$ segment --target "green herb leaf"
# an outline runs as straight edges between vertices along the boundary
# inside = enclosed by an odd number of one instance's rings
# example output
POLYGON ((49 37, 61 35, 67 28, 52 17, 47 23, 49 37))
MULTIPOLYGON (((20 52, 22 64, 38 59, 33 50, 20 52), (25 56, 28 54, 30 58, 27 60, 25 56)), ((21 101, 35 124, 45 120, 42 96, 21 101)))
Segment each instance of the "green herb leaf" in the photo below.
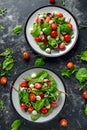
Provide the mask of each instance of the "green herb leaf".
POLYGON ((41 66, 45 65, 45 61, 44 57, 39 57, 35 59, 34 65, 38 67, 41 66))
POLYGON ((11 130, 19 130, 19 129, 21 126, 23 122, 21 119, 18 119, 14 121, 11 125, 11 130))
POLYGON ((31 33, 33 37, 37 37, 40 33, 41 29, 40 25, 35 23, 34 25, 33 23, 33 29, 31 33))
POLYGON ((31 119, 34 121, 38 119, 39 117, 40 119, 41 114, 37 113, 37 115, 31 115, 31 119))
POLYGON ((6 50, 0 54, 0 56, 7 56, 11 54, 12 52, 10 48, 6 48, 6 50))
POLYGON ((5 108, 4 102, 0 99, 0 111, 3 111, 5 108))
POLYGON ((62 4, 65 5, 65 0, 61 0, 62 4))
POLYGON ((62 76, 65 76, 69 78, 71 75, 75 73, 78 69, 75 65, 74 68, 69 70, 67 69, 63 69, 61 73, 62 76))
POLYGON ((81 60, 86 61, 87 61, 87 50, 84 50, 86 51, 82 51, 79 55, 76 56, 79 56, 81 60))
POLYGON ((84 112, 87 117, 87 105, 86 103, 84 112))
POLYGON ((2 25, 0 25, 0 29, 2 29, 3 31, 4 27, 3 25, 2 25))
POLYGON ((13 28, 13 32, 16 34, 20 34, 22 30, 22 25, 17 25, 13 28))
POLYGON ((1 16, 7 13, 7 8, 4 8, 0 10, 0 16, 1 16))

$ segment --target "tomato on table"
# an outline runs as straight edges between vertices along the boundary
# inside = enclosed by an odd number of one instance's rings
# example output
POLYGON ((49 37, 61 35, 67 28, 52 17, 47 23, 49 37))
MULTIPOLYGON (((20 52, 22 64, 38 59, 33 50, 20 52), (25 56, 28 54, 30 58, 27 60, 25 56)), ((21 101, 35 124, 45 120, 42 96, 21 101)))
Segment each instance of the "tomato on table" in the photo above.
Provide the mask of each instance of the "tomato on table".
POLYGON ((48 109, 46 107, 42 107, 40 111, 42 112, 40 113, 47 114, 48 113, 48 109))
POLYGON ((67 42, 70 42, 71 38, 71 36, 67 34, 67 35, 64 36, 64 40, 67 42))
POLYGON ((33 102, 36 100, 36 95, 34 93, 30 93, 29 96, 29 100, 33 102))
POLYGON ((30 53, 26 51, 27 52, 23 52, 22 54, 22 58, 25 60, 29 60, 30 58, 30 53))
POLYGON ((54 2, 55 4, 55 0, 49 0, 49 2, 53 4, 54 2))
POLYGON ((38 82, 37 81, 34 85, 35 88, 37 89, 41 89, 42 88, 42 84, 38 82))
POLYGON ((23 81, 20 83, 20 87, 22 87, 27 88, 28 86, 28 82, 27 81, 23 81))
POLYGON ((83 91, 85 92, 82 92, 82 97, 85 99, 87 99, 87 91, 83 91))
POLYGON ((73 69, 74 67, 74 63, 72 62, 68 62, 66 66, 68 69, 73 69))
POLYGON ((26 109, 27 108, 26 104, 21 103, 20 106, 22 109, 26 109))
POLYGON ((2 85, 6 85, 8 80, 7 77, 4 76, 0 78, 0 82, 2 85))
POLYGON ((28 112, 31 113, 34 109, 33 105, 32 107, 31 105, 28 109, 28 112))
POLYGON ((61 118, 59 122, 60 126, 66 127, 68 124, 68 122, 66 118, 62 118, 62 120, 61 118))

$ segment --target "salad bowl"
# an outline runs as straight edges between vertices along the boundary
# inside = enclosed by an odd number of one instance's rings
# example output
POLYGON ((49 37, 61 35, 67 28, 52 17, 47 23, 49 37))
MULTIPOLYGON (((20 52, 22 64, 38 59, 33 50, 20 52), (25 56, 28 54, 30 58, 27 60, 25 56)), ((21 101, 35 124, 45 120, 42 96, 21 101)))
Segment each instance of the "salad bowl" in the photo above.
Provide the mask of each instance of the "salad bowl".
POLYGON ((25 25, 25 37, 28 43, 31 47, 32 49, 38 53, 47 57, 58 57, 64 55, 72 49, 76 43, 76 42, 78 38, 78 26, 77 22, 75 18, 72 14, 71 12, 70 12, 66 9, 62 7, 50 5, 39 8, 39 9, 36 10, 29 16, 25 25), (49 26, 49 29, 48 26, 52 25, 52 21, 54 25, 56 23, 58 24, 56 28, 57 31, 55 31, 55 26, 51 27, 51 30, 49 26), (35 25, 36 23, 37 25, 38 21, 41 21, 40 26, 37 27, 37 29, 34 28, 36 28, 35 25), (45 43, 46 47, 44 47, 43 42, 43 35, 45 38, 45 43), (51 18, 52 16, 51 20, 47 21, 47 19, 49 14, 51 18), (38 32, 40 28, 41 26, 41 30, 40 35, 38 32), (56 19, 56 14, 57 12, 58 20, 56 20, 56 19), (67 38, 67 31, 70 35, 67 38), (68 24, 69 26, 67 30, 66 27, 68 24), (61 19, 63 23, 62 25, 61 23, 61 19), (62 27, 64 31, 63 33, 62 31, 62 27), (50 36, 52 38, 49 40, 50 36), (39 16, 39 20, 37 19, 39 16), (61 45, 59 44, 62 43, 61 45), (47 16, 45 16, 46 14, 47 16), (66 24, 67 24, 66 26, 65 25, 66 24), (65 35, 66 33, 66 37, 65 35), (46 23, 47 22, 47 25, 46 23))
MULTIPOLYGON (((62 80, 61 79, 56 73, 49 69, 45 68, 40 68, 41 67, 37 68, 31 68, 27 70, 26 70, 19 75, 13 83, 13 87, 11 89, 11 101, 14 108, 19 115, 25 119, 32 122, 39 123, 43 123, 51 120, 59 114, 63 108, 65 101, 66 97, 65 92, 66 94, 65 90, 65 86, 62 80), (22 104, 19 103, 21 102, 20 99, 19 88, 20 84, 25 78, 31 76, 32 74, 34 78, 35 73, 36 75, 40 72, 41 74, 41 70, 43 72, 49 73, 48 74, 53 77, 50 78, 54 77, 53 78, 57 84, 56 86, 56 90, 60 91, 61 93, 60 95, 56 95, 58 96, 58 100, 55 102, 58 102, 58 106, 55 107, 52 105, 54 109, 53 110, 50 114, 46 114, 46 110, 45 113, 43 111, 40 113, 44 115, 43 117, 41 114, 40 118, 36 119, 33 120, 31 117, 31 113, 29 113, 30 112, 23 109, 25 109, 22 102, 22 104)), ((47 99, 46 94, 42 100, 47 99)), ((39 110, 38 108, 42 105, 39 104, 37 108, 39 110)), ((35 109, 32 113, 34 113, 34 117, 35 115, 35 109)), ((21 89, 23 92, 23 88, 21 88, 21 89)), ((27 98, 25 97, 23 100, 24 100, 27 98)), ((39 88, 36 89, 40 90, 39 88)), ((45 106, 45 102, 44 105, 42 106, 45 106)), ((34 104, 36 103, 34 102, 33 102, 34 104)), ((23 87, 23 83, 22 86, 23 87)), ((39 97, 38 95, 37 97, 39 97)), ((33 99, 32 101, 34 101, 33 99)), ((39 102, 38 100, 37 102, 39 102)), ((35 88, 34 89, 35 91, 35 88)))

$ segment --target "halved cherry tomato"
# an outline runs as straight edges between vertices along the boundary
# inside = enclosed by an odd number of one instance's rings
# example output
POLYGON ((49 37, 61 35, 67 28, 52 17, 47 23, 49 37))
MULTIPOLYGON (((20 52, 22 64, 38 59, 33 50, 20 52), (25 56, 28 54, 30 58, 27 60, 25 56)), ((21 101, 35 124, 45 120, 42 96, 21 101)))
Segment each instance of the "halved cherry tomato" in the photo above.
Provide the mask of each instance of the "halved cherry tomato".
POLYGON ((50 35, 51 35, 51 37, 55 38, 57 35, 57 31, 52 31, 50 35))
POLYGON ((56 23, 52 23, 51 26, 52 29, 55 30, 57 29, 57 24, 56 23))
POLYGON ((74 67, 74 63, 72 62, 68 62, 66 66, 68 69, 73 69, 74 67))
POLYGON ((82 97, 85 99, 87 99, 87 91, 83 91, 85 92, 82 92, 82 97))
POLYGON ((46 40, 46 38, 44 34, 40 34, 39 37, 41 42, 45 42, 46 40))
POLYGON ((26 109, 27 108, 26 104, 22 104, 24 103, 20 104, 20 106, 22 109, 26 109))
POLYGON ((58 49, 62 51, 66 49, 65 43, 62 43, 58 45, 58 49))
POLYGON ((42 84, 38 82, 37 81, 34 85, 35 88, 37 89, 41 89, 42 88, 42 84))
POLYGON ((0 83, 3 85, 6 85, 8 80, 7 77, 3 76, 5 77, 1 77, 0 79, 0 83))
POLYGON ((63 118, 62 119, 61 118, 59 122, 60 126, 66 127, 68 124, 68 123, 67 119, 63 118))
POLYGON ((49 22, 51 18, 48 16, 46 18, 46 22, 49 22))
POLYGON ((23 52, 22 54, 22 58, 25 60, 29 60, 30 58, 30 53, 28 52, 23 52))
POLYGON ((53 108, 56 108, 57 106, 57 102, 55 101, 51 101, 50 104, 53 108))
POLYGON ((33 105, 32 107, 31 105, 28 109, 28 112, 31 113, 34 109, 33 105))
POLYGON ((67 42, 70 42, 71 38, 71 36, 67 34, 67 35, 64 36, 64 40, 67 42))
POLYGON ((20 83, 20 87, 24 87, 27 88, 28 86, 28 85, 27 81, 23 81, 20 83))
POLYGON ((48 113, 48 109, 46 107, 42 107, 40 111, 42 112, 40 113, 47 114, 48 113))
POLYGON ((58 13, 57 15, 60 19, 61 17, 62 19, 63 15, 62 13, 58 13))
POLYGON ((71 23, 68 23, 68 25, 71 31, 73 28, 73 27, 71 23))
POLYGON ((34 102, 36 99, 36 95, 32 93, 30 93, 29 96, 30 101, 34 102))
POLYGON ((37 42, 41 42, 41 38, 40 37, 36 37, 35 40, 37 42))
POLYGON ((44 98, 44 93, 39 94, 40 97, 43 98, 44 98))

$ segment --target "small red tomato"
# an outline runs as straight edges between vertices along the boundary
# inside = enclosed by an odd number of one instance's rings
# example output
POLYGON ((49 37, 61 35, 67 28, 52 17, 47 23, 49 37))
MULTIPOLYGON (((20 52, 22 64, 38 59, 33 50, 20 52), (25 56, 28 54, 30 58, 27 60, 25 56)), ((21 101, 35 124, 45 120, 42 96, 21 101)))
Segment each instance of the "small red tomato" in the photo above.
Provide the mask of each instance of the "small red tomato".
POLYGON ((73 27, 71 23, 68 23, 68 25, 71 31, 72 31, 73 27))
POLYGON ((62 43, 58 45, 58 49, 62 51, 66 49, 65 43, 62 43))
POLYGON ((66 66, 68 69, 73 69, 74 67, 74 63, 72 62, 68 62, 66 66))
POLYGON ((0 82, 2 85, 6 85, 7 83, 7 79, 8 81, 7 77, 2 77, 0 78, 0 82))
POLYGON ((36 37, 35 40, 37 42, 41 42, 41 38, 40 37, 36 37))
POLYGON ((38 95, 42 98, 40 99, 44 98, 44 93, 42 93, 38 95))
POLYGON ((63 118, 62 119, 61 118, 59 122, 60 126, 66 127, 68 124, 68 123, 67 119, 63 118))
POLYGON ((24 60, 29 60, 30 58, 30 53, 28 52, 23 52, 22 57, 24 60))
POLYGON ((57 24, 56 23, 52 23, 51 26, 52 29, 55 30, 57 29, 57 24))
POLYGON ((37 89, 41 89, 42 88, 42 84, 38 82, 37 81, 34 85, 35 88, 37 89))
POLYGON ((42 112, 40 113, 47 114, 48 113, 48 109, 46 107, 42 107, 40 111, 42 112))
POLYGON ((20 104, 20 106, 22 109, 26 109, 27 108, 26 104, 22 104, 24 103, 20 104))
POLYGON ((53 108, 56 108, 57 106, 57 102, 55 101, 51 101, 50 104, 53 108))
POLYGON ((55 3, 55 0, 49 0, 51 4, 52 2, 52 4, 55 3))
POLYGON ((20 87, 24 87, 27 88, 28 87, 28 83, 26 81, 22 81, 20 84, 20 87))
POLYGON ((51 18, 48 16, 46 18, 46 22, 49 22, 51 18))
POLYGON ((70 42, 71 38, 71 36, 67 34, 67 35, 64 36, 64 40, 67 42, 70 42))
POLYGON ((57 15, 60 19, 61 17, 62 19, 63 15, 62 13, 58 13, 57 15))
POLYGON ((30 93, 29 96, 30 101, 34 102, 36 99, 36 95, 32 93, 30 93))
POLYGON ((31 105, 28 109, 28 112, 31 113, 34 109, 33 105, 32 107, 31 105))
POLYGON ((52 31, 50 35, 51 35, 51 37, 55 38, 57 35, 57 31, 52 31))
POLYGON ((83 91, 85 92, 82 92, 82 97, 85 99, 87 99, 87 91, 83 91))

